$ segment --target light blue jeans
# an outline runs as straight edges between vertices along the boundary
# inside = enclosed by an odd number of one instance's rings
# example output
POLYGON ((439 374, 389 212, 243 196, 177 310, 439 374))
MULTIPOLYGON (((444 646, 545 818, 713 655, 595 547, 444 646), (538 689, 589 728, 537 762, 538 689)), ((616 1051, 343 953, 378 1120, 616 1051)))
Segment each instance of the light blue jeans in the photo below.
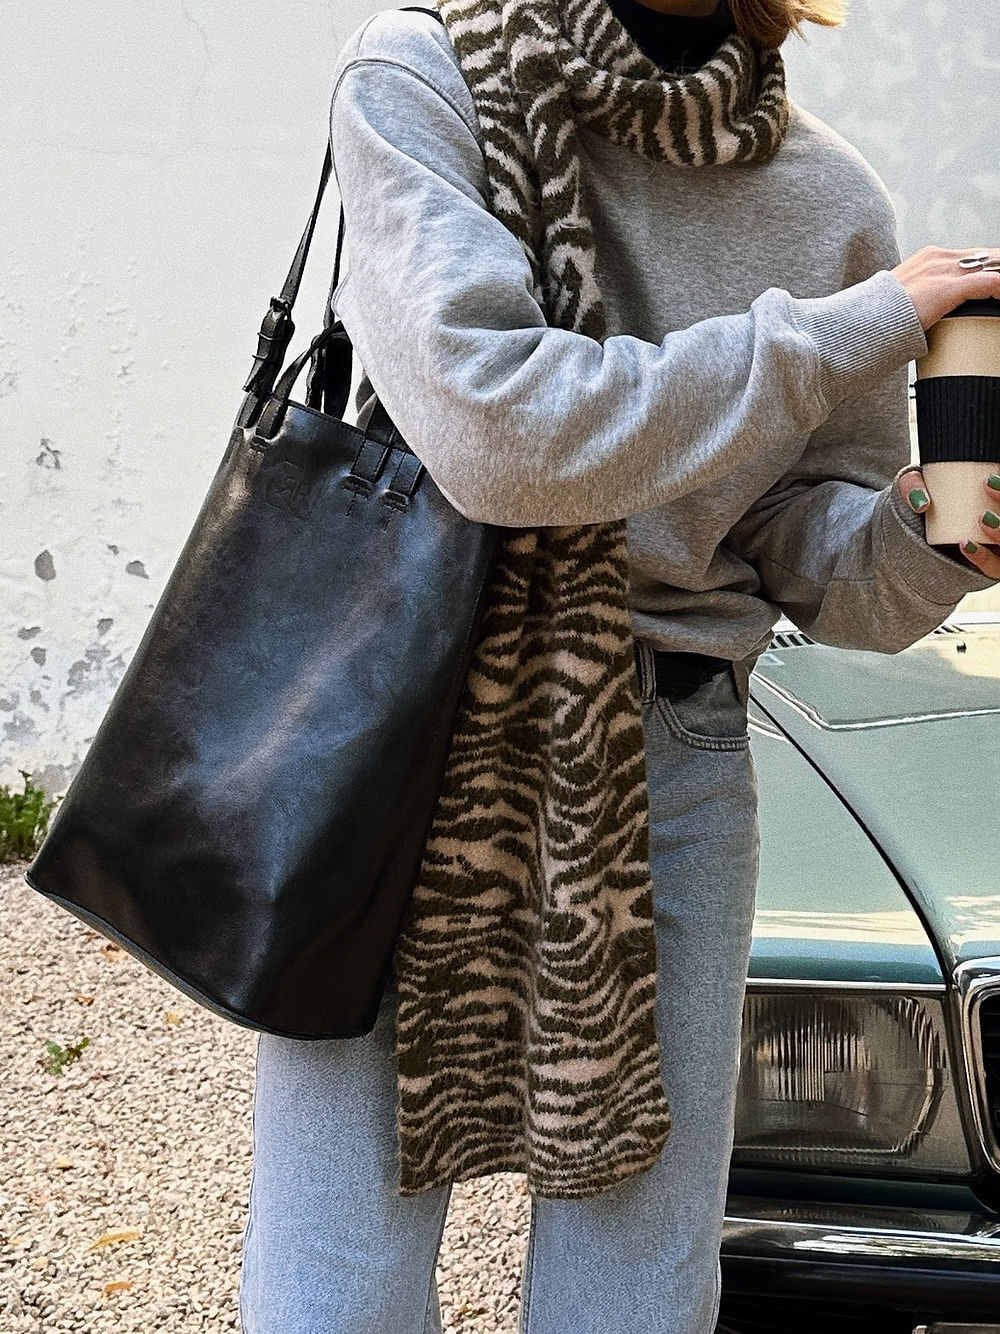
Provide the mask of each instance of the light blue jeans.
MULTIPOLYGON (((711 1334, 717 1320, 720 1292, 719 1252, 732 1136, 741 1021, 758 861, 755 778, 748 747, 745 707, 733 675, 721 676, 674 704, 655 695, 651 653, 640 643, 640 677, 650 795, 651 856, 658 955, 658 1018, 664 1081, 674 1120, 667 1144, 653 1168, 595 1197, 579 1200, 533 1199, 521 1299, 521 1334, 711 1334)), ((352 1040, 304 1041, 261 1035, 258 1044, 254 1109, 254 1157, 239 1304, 244 1334, 440 1334, 441 1322, 434 1273, 451 1188, 402 1199, 396 1185, 394 1032, 395 992, 389 991, 372 1034, 352 1040)))

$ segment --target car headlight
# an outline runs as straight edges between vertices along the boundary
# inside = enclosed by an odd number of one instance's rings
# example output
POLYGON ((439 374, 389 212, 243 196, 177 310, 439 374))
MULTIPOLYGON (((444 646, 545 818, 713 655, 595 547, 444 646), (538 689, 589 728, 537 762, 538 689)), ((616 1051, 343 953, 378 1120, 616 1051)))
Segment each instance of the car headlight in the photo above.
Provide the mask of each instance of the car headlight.
POLYGON ((891 1175, 968 1175, 970 1165, 951 1073, 943 1007, 940 997, 851 987, 782 989, 780 984, 751 985, 746 995, 733 1164, 891 1175))

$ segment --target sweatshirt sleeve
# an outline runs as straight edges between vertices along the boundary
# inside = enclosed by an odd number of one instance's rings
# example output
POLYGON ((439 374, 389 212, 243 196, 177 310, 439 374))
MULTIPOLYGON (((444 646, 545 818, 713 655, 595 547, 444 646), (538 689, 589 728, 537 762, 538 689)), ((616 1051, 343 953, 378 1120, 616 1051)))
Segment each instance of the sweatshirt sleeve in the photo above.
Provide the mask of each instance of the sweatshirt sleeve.
POLYGON ((757 456, 780 473, 795 463, 807 438, 841 399, 864 390, 907 361, 924 337, 905 289, 885 271, 827 299, 794 299, 785 291, 769 289, 743 314, 712 318, 653 343, 622 334, 599 343, 583 335, 547 326, 521 245, 489 212, 484 163, 467 88, 449 52, 421 26, 407 33, 407 44, 389 42, 382 15, 343 58, 334 83, 330 138, 346 219, 349 266, 333 301, 371 382, 401 433, 455 506, 472 520, 516 527, 596 523, 643 512, 711 484, 757 456), (419 63, 404 57, 419 42, 419 63))

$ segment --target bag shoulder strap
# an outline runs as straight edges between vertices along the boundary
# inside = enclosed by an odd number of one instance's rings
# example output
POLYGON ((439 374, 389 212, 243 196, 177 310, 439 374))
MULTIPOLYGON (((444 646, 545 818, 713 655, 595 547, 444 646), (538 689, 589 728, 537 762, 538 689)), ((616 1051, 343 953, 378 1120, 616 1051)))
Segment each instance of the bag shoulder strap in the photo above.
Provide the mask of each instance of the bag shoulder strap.
MULTIPOLYGON (((332 169, 332 151, 328 142, 314 204, 285 281, 278 297, 272 297, 258 334, 258 345, 250 375, 242 388, 260 399, 269 395, 282 366, 295 328, 291 312, 299 290, 320 207, 332 169)), ((338 241, 337 268, 340 261, 340 245, 338 241)))
MULTIPOLYGON (((250 374, 243 389, 260 399, 270 394, 283 364, 295 328, 291 315, 300 287, 320 208, 332 170, 332 147, 328 139, 318 187, 312 209, 279 296, 272 297, 258 334, 258 344, 250 374)), ((333 295, 339 283, 345 234, 345 215, 341 204, 333 274, 324 315, 324 329, 331 324, 333 295)), ((418 12, 430 15, 443 24, 444 20, 437 10, 418 6, 405 6, 401 12, 418 12)))

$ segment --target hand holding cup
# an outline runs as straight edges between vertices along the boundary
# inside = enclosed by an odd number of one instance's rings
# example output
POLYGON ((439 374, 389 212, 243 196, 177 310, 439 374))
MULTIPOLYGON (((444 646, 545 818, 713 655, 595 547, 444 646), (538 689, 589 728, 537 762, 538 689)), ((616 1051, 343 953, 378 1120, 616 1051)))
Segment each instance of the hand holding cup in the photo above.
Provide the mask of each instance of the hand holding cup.
MULTIPOLYGON (((959 541, 959 549, 966 560, 988 578, 1000 583, 1000 519, 1000 475, 987 473, 980 479, 982 512, 975 532, 959 541)), ((899 491, 910 508, 917 514, 926 514, 933 508, 921 470, 914 468, 901 475, 898 481, 899 491)))
POLYGON ((915 512, 926 514, 926 540, 933 545, 958 545, 967 559, 990 577, 1000 578, 997 553, 982 549, 1000 540, 1000 250, 948 251, 929 248, 917 253, 894 271, 911 298, 927 334, 928 353, 917 363, 917 422, 921 472, 903 476, 902 493, 915 512))
POLYGON ((891 271, 906 289, 925 331, 929 330, 941 319, 963 303, 975 300, 1000 299, 1000 246, 961 250, 949 250, 936 247, 924 247, 891 271))

